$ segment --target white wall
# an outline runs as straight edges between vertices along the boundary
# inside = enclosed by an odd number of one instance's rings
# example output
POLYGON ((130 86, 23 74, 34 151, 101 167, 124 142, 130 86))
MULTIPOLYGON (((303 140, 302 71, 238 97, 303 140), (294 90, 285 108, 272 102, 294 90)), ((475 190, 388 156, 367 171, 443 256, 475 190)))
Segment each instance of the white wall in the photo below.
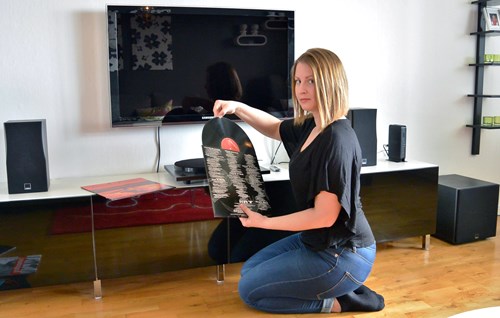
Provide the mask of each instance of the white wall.
MULTIPOLYGON (((482 130, 480 156, 471 155, 471 130, 464 126, 472 120, 472 99, 465 96, 473 90, 474 69, 466 64, 475 56, 475 38, 469 35, 476 23, 476 8, 469 1, 445 0, 311 0, 307 1, 273 0, 245 1, 245 7, 269 9, 290 9, 296 11, 296 56, 311 47, 326 47, 336 52, 344 62, 350 82, 351 106, 378 108, 378 149, 387 142, 388 124, 404 124, 408 127, 407 158, 439 164, 441 174, 457 173, 500 184, 500 130, 482 130)), ((50 173, 52 178, 105 175, 152 171, 156 168, 155 128, 111 128, 108 90, 105 4, 144 4, 148 5, 238 7, 243 5, 230 0, 155 1, 49 0, 3 0, 0 12, 0 120, 47 118, 50 173)), ((201 157, 200 143, 202 124, 186 126, 169 126, 161 128, 162 164, 193 157, 201 157)), ((261 137, 243 124, 256 146, 258 156, 264 161, 268 161, 277 144, 261 137)), ((3 136, 0 140, 0 182, 6 182, 5 145, 3 136)), ((500 115, 499 101, 486 101, 484 114, 500 115)), ((487 70, 486 92, 500 78, 500 72, 487 70)), ((500 53, 500 39, 491 38, 487 47, 487 53, 500 53)))

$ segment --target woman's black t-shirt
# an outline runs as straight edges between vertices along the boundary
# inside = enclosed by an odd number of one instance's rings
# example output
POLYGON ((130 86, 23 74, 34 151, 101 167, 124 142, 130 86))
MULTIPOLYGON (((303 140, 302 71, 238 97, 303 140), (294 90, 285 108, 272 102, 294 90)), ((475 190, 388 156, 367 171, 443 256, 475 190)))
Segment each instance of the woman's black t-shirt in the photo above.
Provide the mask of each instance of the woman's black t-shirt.
POLYGON ((313 207, 315 198, 321 191, 325 191, 336 194, 342 207, 338 218, 332 227, 308 230, 301 232, 301 239, 306 245, 315 250, 322 250, 329 247, 347 246, 352 247, 365 247, 374 243, 375 239, 363 211, 359 195, 360 189, 361 151, 357 137, 348 119, 339 119, 328 126, 301 152, 301 148, 315 125, 313 117, 307 119, 302 125, 294 125, 292 119, 283 121, 280 126, 280 135, 284 146, 290 158, 289 171, 292 188, 299 211, 313 207))

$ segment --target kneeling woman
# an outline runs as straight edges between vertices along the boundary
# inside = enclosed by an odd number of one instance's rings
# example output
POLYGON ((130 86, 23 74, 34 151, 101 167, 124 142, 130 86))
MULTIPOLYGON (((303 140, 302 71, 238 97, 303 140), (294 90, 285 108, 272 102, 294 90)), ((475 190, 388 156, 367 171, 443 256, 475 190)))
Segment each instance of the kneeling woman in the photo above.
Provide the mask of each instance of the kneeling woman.
POLYGON ((241 206, 248 218, 241 218, 242 226, 276 230, 296 231, 297 233, 266 247, 247 260, 242 269, 239 285, 240 298, 250 306, 263 311, 281 313, 341 312, 348 311, 379 311, 385 306, 383 297, 363 285, 372 268, 376 253, 375 239, 363 211, 359 195, 360 189, 361 152, 358 140, 346 116, 348 111, 348 87, 346 75, 341 61, 333 52, 323 49, 310 49, 297 59, 292 69, 292 87, 295 118, 283 121, 240 102, 217 100, 214 105, 214 114, 219 117, 229 114, 234 114, 266 136, 282 141, 290 159, 289 170, 290 180, 298 207, 298 212, 276 217, 267 217, 241 206))

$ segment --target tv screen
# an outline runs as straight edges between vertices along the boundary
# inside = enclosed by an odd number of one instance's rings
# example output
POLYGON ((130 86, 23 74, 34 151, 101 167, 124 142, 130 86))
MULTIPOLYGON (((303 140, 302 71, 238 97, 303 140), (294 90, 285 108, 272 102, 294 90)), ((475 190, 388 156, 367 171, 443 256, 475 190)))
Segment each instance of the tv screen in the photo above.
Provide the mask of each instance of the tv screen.
POLYGON ((112 127, 127 126, 203 122, 213 118, 212 106, 215 99, 230 99, 239 100, 280 118, 293 117, 289 72, 294 60, 294 11, 212 8, 124 6, 107 5, 108 27, 110 91, 112 127))

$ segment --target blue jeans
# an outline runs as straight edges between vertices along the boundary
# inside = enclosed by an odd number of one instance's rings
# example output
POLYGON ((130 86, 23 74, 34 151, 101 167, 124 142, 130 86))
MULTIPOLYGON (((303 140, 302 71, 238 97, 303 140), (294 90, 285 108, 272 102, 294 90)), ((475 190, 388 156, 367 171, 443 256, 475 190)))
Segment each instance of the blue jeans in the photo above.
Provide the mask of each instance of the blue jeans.
POLYGON ((277 313, 299 313, 330 312, 333 304, 333 299, 355 290, 366 280, 372 268, 376 253, 376 244, 363 248, 332 248, 322 251, 314 251, 305 246, 300 239, 300 234, 294 234, 272 244, 258 252, 245 262, 241 271, 241 277, 238 288, 241 299, 250 306, 263 311, 277 313))

